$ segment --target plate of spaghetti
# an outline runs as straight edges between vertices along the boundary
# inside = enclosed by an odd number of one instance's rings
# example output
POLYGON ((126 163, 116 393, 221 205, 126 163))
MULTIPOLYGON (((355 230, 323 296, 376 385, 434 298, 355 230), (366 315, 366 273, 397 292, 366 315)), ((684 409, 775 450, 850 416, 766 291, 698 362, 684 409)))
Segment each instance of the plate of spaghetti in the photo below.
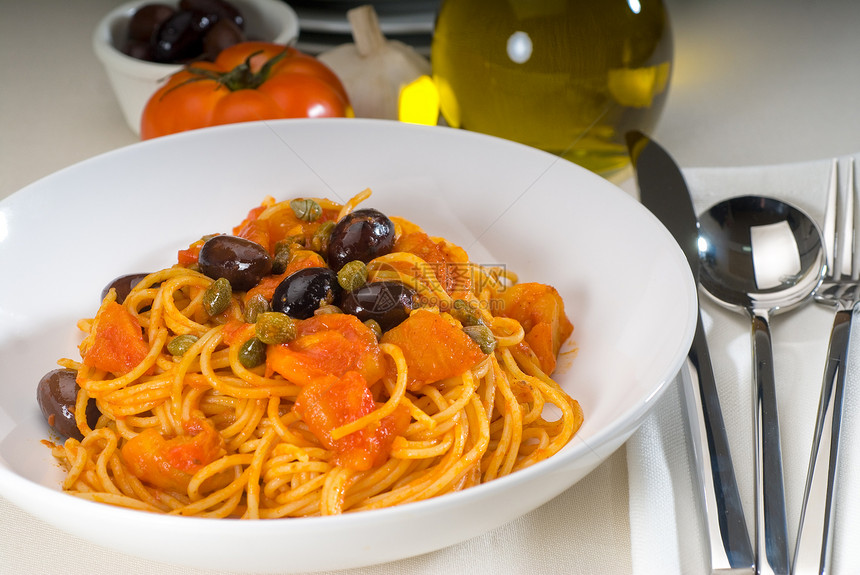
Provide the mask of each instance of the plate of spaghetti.
POLYGON ((683 255, 666 230, 637 202, 612 184, 566 161, 522 145, 464 131, 352 119, 249 123, 190 132, 137 144, 89 160, 47 177, 0 202, 0 259, 17 280, 0 284, 0 494, 40 518, 92 542, 148 558, 201 568, 284 573, 350 568, 414 556, 463 541, 529 512, 574 485, 627 440, 683 364, 696 323, 696 290, 683 255))

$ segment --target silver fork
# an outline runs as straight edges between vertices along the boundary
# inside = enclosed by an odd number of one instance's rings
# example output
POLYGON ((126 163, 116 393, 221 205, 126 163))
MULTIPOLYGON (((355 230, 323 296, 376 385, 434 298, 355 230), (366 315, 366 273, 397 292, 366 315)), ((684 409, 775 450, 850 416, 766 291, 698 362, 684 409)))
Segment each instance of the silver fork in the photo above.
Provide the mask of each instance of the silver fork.
POLYGON ((846 356, 853 316, 860 316, 860 306, 855 305, 860 298, 860 236, 857 232, 860 225, 860 205, 854 183, 854 158, 848 160, 844 189, 840 195, 840 166, 838 160, 833 160, 825 214, 824 235, 827 264, 826 276, 814 296, 815 301, 836 308, 825 368, 798 530, 792 573, 797 575, 811 573, 825 574, 830 572, 830 565, 833 528, 833 509, 844 386, 847 367, 846 356))

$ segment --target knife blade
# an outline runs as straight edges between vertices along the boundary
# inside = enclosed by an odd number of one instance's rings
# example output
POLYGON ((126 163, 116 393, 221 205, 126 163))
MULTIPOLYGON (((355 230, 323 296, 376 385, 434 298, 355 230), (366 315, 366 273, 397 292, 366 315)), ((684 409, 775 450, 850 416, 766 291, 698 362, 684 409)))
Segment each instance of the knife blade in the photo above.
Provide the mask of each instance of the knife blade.
MULTIPOLYGON (((684 388, 696 472, 700 480, 697 495, 705 517, 705 526, 709 538, 711 571, 715 574, 754 574, 756 562, 739 494, 706 337, 700 311, 694 338, 689 354, 691 378, 681 378, 687 384, 684 388)), ((698 221, 689 191, 680 169, 670 155, 657 143, 641 132, 632 130, 625 135, 640 193, 640 200, 667 228, 684 252, 696 282, 699 274, 698 221)))

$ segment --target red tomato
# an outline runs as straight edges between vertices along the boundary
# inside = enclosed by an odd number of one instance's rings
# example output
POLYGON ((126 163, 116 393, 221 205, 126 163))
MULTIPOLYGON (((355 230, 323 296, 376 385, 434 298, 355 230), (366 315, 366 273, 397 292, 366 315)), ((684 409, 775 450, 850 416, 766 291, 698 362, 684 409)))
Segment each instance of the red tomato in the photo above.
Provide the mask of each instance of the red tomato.
POLYGON ((287 118, 301 118, 344 117, 353 115, 345 89, 336 75, 320 61, 291 47, 265 42, 243 42, 223 50, 214 62, 196 62, 172 76, 167 83, 152 96, 144 109, 141 121, 141 138, 147 139, 183 131, 224 124, 248 121, 287 118))

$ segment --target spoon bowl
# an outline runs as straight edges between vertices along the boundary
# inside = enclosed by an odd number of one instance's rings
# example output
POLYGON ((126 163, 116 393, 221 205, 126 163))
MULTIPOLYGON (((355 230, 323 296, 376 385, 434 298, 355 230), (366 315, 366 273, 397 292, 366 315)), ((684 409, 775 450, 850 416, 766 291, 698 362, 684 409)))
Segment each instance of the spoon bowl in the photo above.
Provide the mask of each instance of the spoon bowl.
POLYGON ((813 219, 794 206, 772 198, 753 196, 743 196, 726 200, 712 207, 699 218, 700 283, 708 295, 723 306, 749 314, 752 326, 755 450, 755 519, 757 574, 788 574, 790 566, 779 428, 769 320, 772 314, 791 309, 811 299, 811 295, 823 279, 825 268, 825 253, 821 232, 813 219))
POLYGON ((806 301, 821 281, 825 257, 820 231, 814 220, 797 207, 776 199, 757 196, 745 196, 728 199, 714 206, 699 218, 700 230, 699 246, 701 267, 700 280, 707 293, 719 303, 731 308, 744 310, 755 309, 772 313, 790 309, 806 301))

